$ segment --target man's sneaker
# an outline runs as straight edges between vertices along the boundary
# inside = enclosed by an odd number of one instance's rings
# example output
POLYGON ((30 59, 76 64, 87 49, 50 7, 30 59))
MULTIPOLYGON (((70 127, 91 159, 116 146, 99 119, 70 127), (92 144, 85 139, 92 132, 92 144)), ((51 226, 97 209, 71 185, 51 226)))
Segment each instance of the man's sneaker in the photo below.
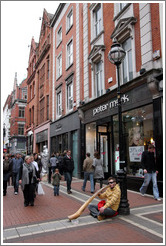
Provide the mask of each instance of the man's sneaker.
POLYGON ((106 219, 105 218, 105 216, 98 215, 97 218, 99 221, 106 219))
POLYGON ((13 193, 16 195, 19 193, 17 192, 13 193))
POLYGON ((161 201, 161 198, 157 198, 154 200, 161 201))

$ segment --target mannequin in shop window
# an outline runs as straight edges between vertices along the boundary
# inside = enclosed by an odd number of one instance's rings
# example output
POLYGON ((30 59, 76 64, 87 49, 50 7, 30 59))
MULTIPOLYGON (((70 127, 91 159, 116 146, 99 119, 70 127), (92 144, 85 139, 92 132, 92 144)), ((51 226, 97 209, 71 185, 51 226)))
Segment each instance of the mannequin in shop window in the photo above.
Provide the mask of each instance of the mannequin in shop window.
POLYGON ((41 174, 42 172, 42 176, 46 174, 47 174, 48 170, 49 155, 48 149, 46 145, 44 145, 43 148, 43 152, 41 152, 41 157, 42 169, 41 174))

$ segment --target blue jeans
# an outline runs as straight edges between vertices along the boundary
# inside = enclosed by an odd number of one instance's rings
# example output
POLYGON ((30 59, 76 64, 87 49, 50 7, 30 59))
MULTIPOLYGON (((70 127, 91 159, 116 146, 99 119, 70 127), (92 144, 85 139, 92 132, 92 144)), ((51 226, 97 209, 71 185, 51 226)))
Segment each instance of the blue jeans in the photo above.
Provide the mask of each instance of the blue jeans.
POLYGON ((67 181, 67 191, 70 191, 71 189, 72 175, 72 173, 70 172, 64 172, 66 183, 67 181))
POLYGON ((83 188, 82 186, 83 191, 85 191, 86 185, 88 178, 90 179, 91 191, 92 192, 94 192, 94 178, 93 180, 94 173, 92 172, 84 172, 84 177, 83 188))
POLYGON ((14 188, 14 192, 18 192, 19 184, 19 171, 18 173, 14 173, 13 171, 13 182, 14 188))
POLYGON ((155 199, 159 198, 159 193, 157 185, 157 176, 156 172, 151 172, 153 173, 146 173, 144 176, 144 181, 140 189, 140 192, 143 194, 147 193, 146 192, 151 179, 152 179, 153 187, 153 194, 155 199))
POLYGON ((55 185, 54 188, 54 195, 58 195, 59 197, 59 185, 55 185))

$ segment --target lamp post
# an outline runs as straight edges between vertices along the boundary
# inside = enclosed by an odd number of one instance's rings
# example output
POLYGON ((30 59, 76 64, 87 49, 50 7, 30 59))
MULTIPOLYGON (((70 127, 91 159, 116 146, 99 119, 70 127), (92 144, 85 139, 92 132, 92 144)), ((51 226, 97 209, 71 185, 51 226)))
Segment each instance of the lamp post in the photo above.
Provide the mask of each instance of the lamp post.
POLYGON ((120 81, 119 75, 119 71, 120 65, 123 60, 125 57, 126 53, 117 41, 114 41, 108 54, 108 57, 109 61, 115 65, 116 65, 117 71, 117 77, 118 85, 117 89, 118 109, 118 116, 119 144, 119 156, 120 170, 117 171, 117 178, 120 184, 121 192, 121 199, 119 207, 119 214, 127 215, 130 214, 130 210, 127 198, 127 186, 126 171, 124 170, 125 162, 124 152, 123 143, 123 137, 122 120, 121 101, 120 81))

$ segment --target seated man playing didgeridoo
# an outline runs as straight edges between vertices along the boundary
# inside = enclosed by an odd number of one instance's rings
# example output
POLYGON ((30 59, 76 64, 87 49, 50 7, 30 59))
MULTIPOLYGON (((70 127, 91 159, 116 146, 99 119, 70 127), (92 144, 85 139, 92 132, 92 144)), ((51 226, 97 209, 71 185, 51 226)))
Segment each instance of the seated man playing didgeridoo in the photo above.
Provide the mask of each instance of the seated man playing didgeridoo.
POLYGON ((112 216, 116 214, 119 207, 121 195, 121 191, 119 186, 120 185, 116 184, 116 179, 112 177, 110 177, 109 179, 108 177, 108 182, 109 186, 104 193, 99 193, 98 196, 101 199, 106 199, 106 202, 104 206, 99 209, 98 210, 98 205, 90 205, 88 206, 91 215, 99 220, 103 220, 104 219, 108 216, 112 216))

